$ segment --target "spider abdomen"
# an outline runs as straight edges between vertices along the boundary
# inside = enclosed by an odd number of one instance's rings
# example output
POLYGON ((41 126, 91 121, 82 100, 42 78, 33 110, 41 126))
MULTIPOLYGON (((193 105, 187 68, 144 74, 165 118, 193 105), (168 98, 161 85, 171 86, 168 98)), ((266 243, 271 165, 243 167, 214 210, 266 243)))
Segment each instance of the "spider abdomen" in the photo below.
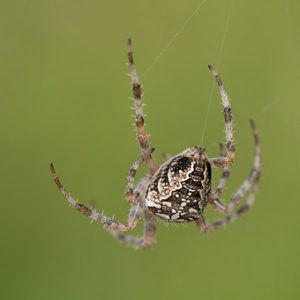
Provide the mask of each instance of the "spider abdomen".
POLYGON ((186 222, 193 221, 199 218, 207 202, 211 187, 211 168, 202 148, 195 147, 186 150, 182 153, 165 162, 159 169, 154 176, 147 190, 146 197, 146 205, 149 211, 158 217, 166 221, 173 222, 186 222))

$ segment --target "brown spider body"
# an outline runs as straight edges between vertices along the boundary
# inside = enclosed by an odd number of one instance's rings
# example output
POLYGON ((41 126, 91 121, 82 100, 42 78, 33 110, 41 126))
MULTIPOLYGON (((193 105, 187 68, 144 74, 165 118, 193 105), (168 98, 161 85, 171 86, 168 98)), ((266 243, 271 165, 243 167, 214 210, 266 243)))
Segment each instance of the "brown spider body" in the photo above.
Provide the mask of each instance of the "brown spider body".
POLYGON ((128 44, 128 58, 135 106, 136 120, 136 135, 142 156, 129 168, 126 198, 131 206, 126 223, 122 223, 106 216, 98 211, 94 204, 91 208, 79 203, 65 190, 56 174, 53 164, 49 165, 55 182, 62 195, 66 198, 70 205, 91 219, 100 223, 117 239, 135 248, 143 248, 150 247, 155 241, 156 227, 155 223, 156 217, 169 222, 186 222, 195 221, 197 227, 200 232, 212 232, 241 216, 248 211, 253 204, 257 190, 261 168, 261 154, 258 134, 254 122, 250 121, 255 143, 255 156, 252 170, 227 204, 220 199, 229 176, 229 166, 233 163, 235 155, 235 144, 233 134, 232 114, 229 99, 219 76, 212 66, 208 66, 218 84, 224 110, 223 111, 225 121, 226 143, 226 148, 220 143, 220 156, 213 158, 207 158, 204 149, 196 146, 188 149, 173 157, 165 155, 166 161, 160 166, 151 155, 154 149, 149 146, 148 136, 145 130, 141 87, 134 64, 130 38, 128 44), (208 203, 219 212, 226 215, 207 225, 203 212, 208 203), (123 234, 135 228, 142 215, 144 212, 145 225, 144 234, 141 238, 123 234), (211 190, 211 168, 223 168, 223 174, 215 191, 211 190), (143 162, 148 166, 148 173, 138 184, 134 185, 136 171, 143 162), (248 192, 248 196, 243 205, 236 209, 248 192))
POLYGON ((166 221, 173 222, 186 222, 193 221, 200 218, 204 208, 208 202, 209 196, 211 189, 211 167, 205 154, 203 148, 195 147, 187 150, 165 162, 154 175, 151 182, 148 187, 145 198, 147 207, 152 214, 166 221))

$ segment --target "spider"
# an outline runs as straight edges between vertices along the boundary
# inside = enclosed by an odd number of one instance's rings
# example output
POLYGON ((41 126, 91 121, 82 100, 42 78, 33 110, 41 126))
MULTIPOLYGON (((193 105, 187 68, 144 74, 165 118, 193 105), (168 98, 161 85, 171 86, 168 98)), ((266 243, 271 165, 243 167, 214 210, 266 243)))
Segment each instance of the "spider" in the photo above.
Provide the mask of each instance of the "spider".
POLYGON ((136 116, 136 135, 142 156, 129 169, 126 197, 131 206, 127 222, 123 224, 100 213, 95 206, 89 208, 79 203, 65 190, 56 174, 53 164, 49 165, 55 182, 59 190, 69 203, 81 213, 100 223, 117 239, 135 248, 144 248, 152 246, 155 241, 156 223, 157 218, 174 223, 195 221, 197 227, 200 232, 212 232, 241 216, 249 210, 254 201, 258 186, 259 178, 261 171, 261 154, 258 134, 254 122, 250 120, 255 142, 255 158, 252 170, 227 205, 219 199, 229 176, 229 166, 233 163, 235 155, 235 145, 233 136, 232 115, 229 99, 218 74, 210 64, 209 68, 218 84, 224 110, 226 137, 226 148, 220 143, 220 157, 214 158, 208 158, 204 148, 196 146, 185 150, 181 153, 173 157, 165 154, 165 162, 160 166, 151 155, 154 149, 149 146, 148 136, 145 131, 142 104, 142 93, 133 59, 131 40, 128 38, 128 56, 136 116), (208 203, 220 213, 227 215, 207 225, 203 213, 208 203), (135 237, 123 234, 135 228, 141 216, 144 212, 144 237, 135 237), (223 168, 223 174, 215 191, 211 189, 211 168, 223 168), (137 169, 144 162, 148 168, 148 172, 134 188, 134 180, 137 169), (244 204, 239 209, 235 209, 249 190, 250 192, 244 204))

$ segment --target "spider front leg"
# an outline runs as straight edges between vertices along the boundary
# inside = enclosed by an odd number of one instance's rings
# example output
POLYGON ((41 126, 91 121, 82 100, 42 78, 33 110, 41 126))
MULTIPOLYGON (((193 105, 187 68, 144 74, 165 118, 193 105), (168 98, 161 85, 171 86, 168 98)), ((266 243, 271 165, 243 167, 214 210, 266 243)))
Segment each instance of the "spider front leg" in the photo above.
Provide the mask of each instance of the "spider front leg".
POLYGON ((149 145, 148 136, 145 131, 144 119, 142 105, 142 93, 136 70, 134 64, 132 49, 131 43, 131 39, 128 39, 128 57, 130 70, 130 74, 135 105, 136 117, 136 134, 139 144, 143 159, 144 159, 148 167, 150 172, 152 175, 158 170, 159 166, 151 156, 151 149, 149 149, 149 145))
POLYGON ((141 214, 140 205, 140 201, 137 200, 131 208, 129 214, 128 219, 126 224, 123 224, 117 221, 107 217, 96 210, 98 209, 92 208, 90 209, 84 205, 77 202, 63 187, 55 171, 53 164, 51 162, 50 166, 53 177, 56 184, 62 195, 66 198, 70 205, 79 211, 83 215, 87 216, 93 220, 103 224, 106 229, 122 231, 128 231, 134 229, 139 219, 141 214))
POLYGON ((230 166, 233 163, 235 154, 235 147, 233 135, 232 114, 232 113, 228 96, 225 90, 221 80, 219 76, 215 70, 210 64, 209 68, 216 80, 218 84, 221 97, 223 106, 224 106, 224 112, 226 136, 226 145, 227 153, 225 157, 221 157, 209 159, 210 164, 214 168, 222 168, 226 166, 230 166))

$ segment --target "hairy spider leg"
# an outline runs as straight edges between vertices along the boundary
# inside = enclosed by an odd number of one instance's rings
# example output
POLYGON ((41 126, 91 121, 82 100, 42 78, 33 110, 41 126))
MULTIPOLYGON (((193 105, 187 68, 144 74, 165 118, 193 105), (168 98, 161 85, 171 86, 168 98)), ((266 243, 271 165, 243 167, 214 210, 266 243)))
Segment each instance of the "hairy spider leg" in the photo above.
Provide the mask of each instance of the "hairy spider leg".
MULTIPOLYGON (((204 215, 199 220, 195 221, 198 228, 201 232, 208 232, 215 231, 229 222, 232 222, 242 215, 247 212, 254 203, 255 197, 257 191, 259 179, 261 172, 261 152, 258 133, 255 124, 253 120, 250 120, 250 122, 253 132, 255 143, 255 153, 254 164, 253 168, 247 178, 240 187, 234 195, 228 205, 225 204, 218 199, 211 198, 210 203, 220 212, 225 214, 232 212, 234 208, 238 205, 252 185, 252 189, 247 199, 245 204, 238 209, 232 213, 216 221, 209 225, 206 225, 204 215)), ((214 196, 214 193, 211 195, 214 196)))
POLYGON ((206 225, 204 217, 201 218, 197 220, 196 221, 197 228, 202 232, 211 232, 216 230, 222 227, 228 223, 231 222, 235 221, 236 219, 240 217, 248 211, 253 204, 254 202, 258 186, 258 178, 254 183, 251 191, 246 201, 246 203, 237 210, 231 214, 228 215, 214 222, 209 225, 206 225))
POLYGON ((155 222, 155 217, 150 212, 146 211, 144 211, 145 218, 144 225, 144 236, 142 237, 137 237, 126 235, 122 233, 115 230, 110 230, 111 234, 117 239, 122 242, 127 244, 135 248, 146 248, 150 247, 154 244, 155 240, 156 227, 155 222))
POLYGON ((219 76, 215 70, 210 64, 209 68, 216 80, 218 84, 221 97, 223 106, 224 106, 224 112, 223 110, 225 120, 226 140, 226 144, 227 154, 225 157, 221 157, 209 159, 210 163, 213 168, 222 168, 226 166, 230 166, 233 163, 235 154, 235 147, 233 135, 232 115, 232 111, 230 105, 229 99, 221 80, 219 76))
POLYGON ((255 156, 254 160, 253 167, 248 176, 239 188, 232 198, 228 205, 225 204, 220 200, 218 198, 220 194, 217 192, 218 188, 212 195, 210 202, 218 211, 225 214, 233 211, 250 188, 253 183, 259 178, 261 171, 261 151, 259 141, 259 137, 254 121, 250 119, 250 124, 252 129, 255 143, 255 156))
MULTIPOLYGON (((140 194, 138 190, 134 191, 134 181, 137 169, 144 161, 143 157, 142 157, 136 161, 131 167, 129 170, 127 180, 128 178, 128 183, 126 193, 126 197, 128 201, 130 204, 134 204, 137 200, 139 198, 140 194)), ((151 147, 150 151, 151 153, 156 149, 152 148, 151 147)))
POLYGON ((139 145, 142 155, 142 156, 146 163, 148 167, 151 174, 154 174, 158 170, 159 166, 153 158, 151 154, 151 149, 149 149, 149 145, 148 136, 145 130, 144 118, 142 104, 142 93, 141 86, 139 82, 133 58, 133 54, 132 50, 131 39, 128 39, 128 58, 129 62, 130 74, 132 85, 133 94, 135 106, 136 116, 136 134, 139 145))
MULTIPOLYGON (((123 231, 128 231, 134 229, 139 219, 141 214, 139 213, 140 209, 139 208, 140 206, 139 199, 135 200, 133 205, 130 210, 126 225, 121 223, 100 213, 93 207, 90 209, 84 205, 77 202, 63 187, 55 171, 53 164, 51 162, 50 168, 55 182, 62 195, 66 198, 70 205, 76 209, 82 214, 89 217, 89 218, 102 224, 108 229, 123 231)), ((135 194, 141 194, 139 191, 135 194)), ((129 198, 128 201, 132 199, 129 198)))
MULTIPOLYGON (((223 193, 224 187, 226 184, 230 174, 229 167, 227 166, 225 166, 223 170, 223 172, 220 180, 218 185, 216 189, 213 193, 214 198, 217 198, 223 193)), ((226 156, 226 151, 225 153, 224 145, 221 143, 219 144, 221 156, 224 157, 226 156)))

